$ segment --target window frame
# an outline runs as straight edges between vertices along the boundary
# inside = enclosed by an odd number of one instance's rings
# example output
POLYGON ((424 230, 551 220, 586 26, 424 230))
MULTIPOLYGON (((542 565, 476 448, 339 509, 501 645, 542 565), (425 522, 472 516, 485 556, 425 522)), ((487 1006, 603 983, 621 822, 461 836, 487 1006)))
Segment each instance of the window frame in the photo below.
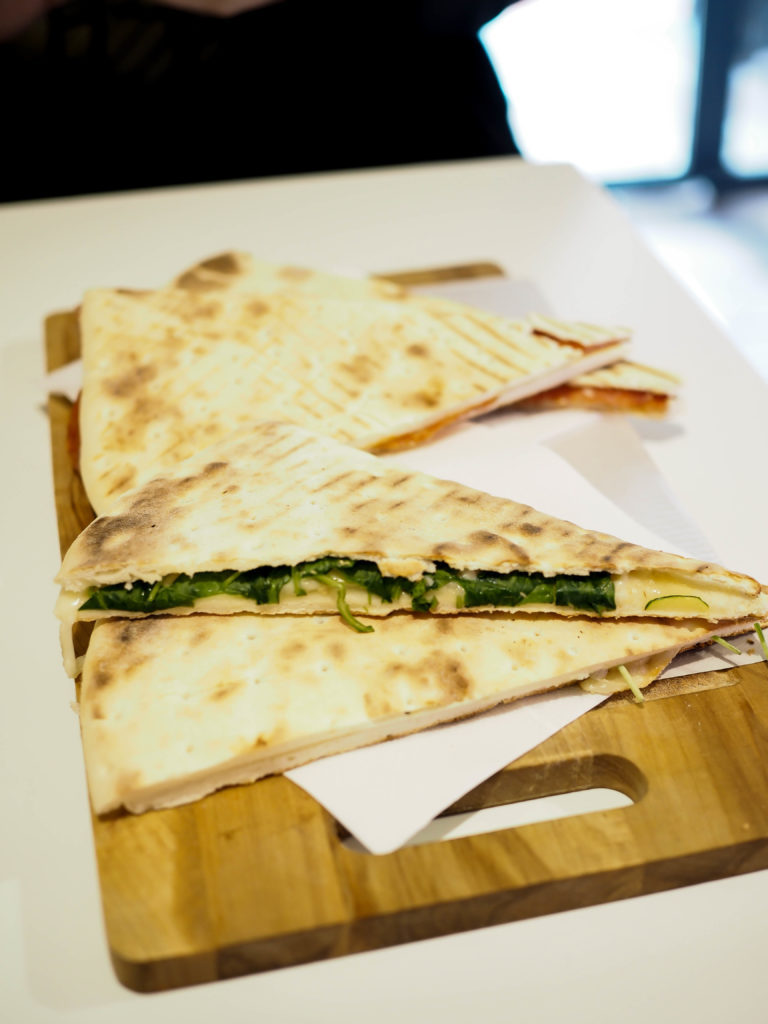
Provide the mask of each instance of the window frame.
POLYGON ((694 107, 691 152, 688 168, 681 175, 667 178, 643 178, 608 182, 609 187, 635 187, 674 184, 696 178, 708 181, 719 194, 768 184, 768 173, 756 175, 738 175, 728 168, 723 161, 723 148, 725 121, 727 114, 729 75, 737 54, 738 37, 737 28, 746 9, 746 0, 700 0, 700 44, 694 107))

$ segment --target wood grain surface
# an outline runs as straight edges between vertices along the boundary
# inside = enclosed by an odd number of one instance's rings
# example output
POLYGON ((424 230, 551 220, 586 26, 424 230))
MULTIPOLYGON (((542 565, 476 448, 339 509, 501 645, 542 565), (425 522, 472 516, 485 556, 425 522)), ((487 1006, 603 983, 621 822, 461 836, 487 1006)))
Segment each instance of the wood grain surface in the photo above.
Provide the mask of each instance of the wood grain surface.
MULTIPOLYGON (((763 664, 654 684, 640 706, 620 694, 583 716, 462 798, 446 814, 596 787, 614 789, 632 798, 629 806, 402 849, 379 857, 351 849, 334 819, 301 789, 282 776, 220 791, 190 805, 136 816, 120 813, 92 820, 107 939, 116 974, 123 984, 138 991, 158 991, 362 951, 659 891, 768 867, 768 668, 763 664)), ((93 515, 66 448, 71 404, 59 395, 49 399, 55 497, 62 553, 93 515)), ((75 316, 64 312, 46 320, 46 345, 49 370, 77 357, 79 350, 75 316)), ((468 267, 388 275, 409 283, 494 274, 493 264, 474 272, 468 267)), ((83 651, 87 630, 76 639, 83 651)))

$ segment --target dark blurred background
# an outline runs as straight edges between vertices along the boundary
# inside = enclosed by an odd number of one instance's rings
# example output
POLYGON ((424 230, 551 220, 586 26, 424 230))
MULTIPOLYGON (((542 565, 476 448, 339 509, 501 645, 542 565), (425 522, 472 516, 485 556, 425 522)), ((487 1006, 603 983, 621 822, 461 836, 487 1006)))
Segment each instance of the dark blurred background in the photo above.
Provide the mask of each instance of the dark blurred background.
POLYGON ((6 14, 6 38, 0 41, 0 82, 3 98, 2 128, 6 154, 0 174, 0 201, 191 182, 467 158, 521 151, 530 160, 570 162, 601 183, 646 185, 703 178, 721 194, 768 181, 768 2, 764 0, 415 0, 271 0, 241 0, 242 13, 228 18, 202 15, 194 6, 217 8, 217 0, 0 0, 0 32, 4 11, 29 10, 14 31, 14 16, 6 14))
POLYGON ((610 188, 662 259, 723 319, 757 369, 768 377, 766 286, 768 282, 768 0, 408 0, 276 0, 231 17, 211 17, 186 8, 206 0, 0 0, 0 15, 27 5, 38 10, 0 41, 3 159, 0 165, 0 202, 244 178, 440 161, 520 153, 531 162, 570 162, 588 177, 610 188))
MULTIPOLYGON (((7 160, 0 171, 0 196, 4 201, 210 181, 425 162, 514 153, 504 96, 478 31, 508 5, 508 0, 275 0, 244 0, 236 17, 216 17, 188 7, 227 8, 216 0, 55 0, 52 8, 9 36, 0 50, 0 81, 7 160)), ((42 0, 19 0, 36 7, 42 0)))

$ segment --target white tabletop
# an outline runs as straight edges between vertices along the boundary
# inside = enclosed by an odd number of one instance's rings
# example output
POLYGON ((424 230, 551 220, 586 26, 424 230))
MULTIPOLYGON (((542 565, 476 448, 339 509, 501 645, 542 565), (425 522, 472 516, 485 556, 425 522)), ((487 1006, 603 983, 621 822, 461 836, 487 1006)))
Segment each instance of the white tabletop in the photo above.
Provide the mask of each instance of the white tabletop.
POLYGON ((75 306, 85 288, 100 285, 153 287, 188 264, 224 249, 243 248, 267 259, 335 269, 386 271, 486 260, 499 261, 511 276, 533 283, 558 315, 631 325, 636 331, 636 358, 679 372, 687 382, 684 416, 672 424, 643 427, 643 441, 684 508, 690 510, 726 565, 768 578, 762 540, 764 479, 759 450, 768 420, 768 393, 719 329, 652 257, 611 198, 566 167, 534 168, 512 158, 486 161, 0 206, 0 450, 5 473, 0 591, 5 689, 0 728, 2 842, 0 849, 0 1019, 15 1022, 150 1022, 166 1020, 304 1022, 465 1020, 606 1022, 687 1019, 748 1023, 765 1021, 768 872, 760 872, 661 894, 155 996, 137 996, 114 980, 104 940, 83 770, 70 684, 62 672, 53 607, 58 554, 45 414, 41 322, 46 312, 75 306))

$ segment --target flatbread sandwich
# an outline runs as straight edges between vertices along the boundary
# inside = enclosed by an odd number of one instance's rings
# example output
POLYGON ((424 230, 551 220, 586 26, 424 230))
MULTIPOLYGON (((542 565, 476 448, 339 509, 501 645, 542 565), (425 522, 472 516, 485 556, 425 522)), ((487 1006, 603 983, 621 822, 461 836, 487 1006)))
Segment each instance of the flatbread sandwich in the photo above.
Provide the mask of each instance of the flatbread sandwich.
POLYGON ((562 384, 530 396, 515 405, 519 411, 578 408, 601 412, 612 412, 659 419, 668 415, 671 405, 678 395, 681 383, 680 378, 666 371, 627 360, 620 360, 615 363, 575 377, 562 384))
POLYGON ((700 621, 607 621, 536 614, 520 618, 505 611, 478 615, 417 616, 398 613, 382 620, 370 636, 358 636, 336 616, 162 616, 131 620, 107 620, 96 624, 85 661, 80 692, 80 718, 89 789, 95 814, 103 814, 124 807, 136 813, 202 798, 222 786, 250 782, 328 756, 483 712, 503 703, 593 677, 603 678, 621 668, 641 688, 652 682, 679 651, 707 640, 716 629, 700 621))
POLYGON ((241 253, 227 253, 198 264, 158 290, 94 289, 84 295, 78 319, 83 362, 83 385, 79 411, 80 471, 88 497, 96 513, 106 512, 119 495, 256 418, 288 420, 364 449, 379 451, 417 444, 458 420, 513 403, 625 357, 631 334, 626 328, 510 319, 444 299, 423 297, 388 281, 349 278, 259 262, 241 253))
POLYGON ((62 588, 57 607, 68 671, 77 672, 70 639, 73 621, 199 613, 309 616, 336 613, 352 631, 374 632, 377 619, 399 612, 454 616, 514 608, 514 614, 693 620, 722 624, 761 620, 768 610, 768 597, 756 580, 713 564, 641 547, 555 518, 527 506, 412 470, 292 424, 267 420, 214 445, 120 497, 110 513, 96 518, 67 550, 57 580, 62 588))
MULTIPOLYGON (((517 409, 579 408, 657 418, 666 416, 680 389, 681 378, 669 372, 622 358, 614 362, 603 364, 596 370, 581 373, 558 385, 545 386, 543 380, 535 392, 505 404, 514 404, 517 409)), ((292 290, 320 296, 351 299, 393 299, 416 306, 443 318, 452 310, 457 319, 467 314, 467 306, 443 296, 437 297, 385 277, 352 278, 321 271, 270 263, 239 252, 218 258, 227 260, 230 256, 248 268, 249 287, 258 287, 265 295, 284 290, 288 281, 292 290)), ((632 336, 629 330, 564 319, 539 313, 530 313, 523 319, 514 320, 518 327, 534 337, 591 350, 632 336)), ((472 315, 493 330, 494 317, 476 309, 472 315)), ((192 269, 193 276, 200 274, 200 268, 192 269)), ((419 275, 395 275, 407 278, 419 275)))

